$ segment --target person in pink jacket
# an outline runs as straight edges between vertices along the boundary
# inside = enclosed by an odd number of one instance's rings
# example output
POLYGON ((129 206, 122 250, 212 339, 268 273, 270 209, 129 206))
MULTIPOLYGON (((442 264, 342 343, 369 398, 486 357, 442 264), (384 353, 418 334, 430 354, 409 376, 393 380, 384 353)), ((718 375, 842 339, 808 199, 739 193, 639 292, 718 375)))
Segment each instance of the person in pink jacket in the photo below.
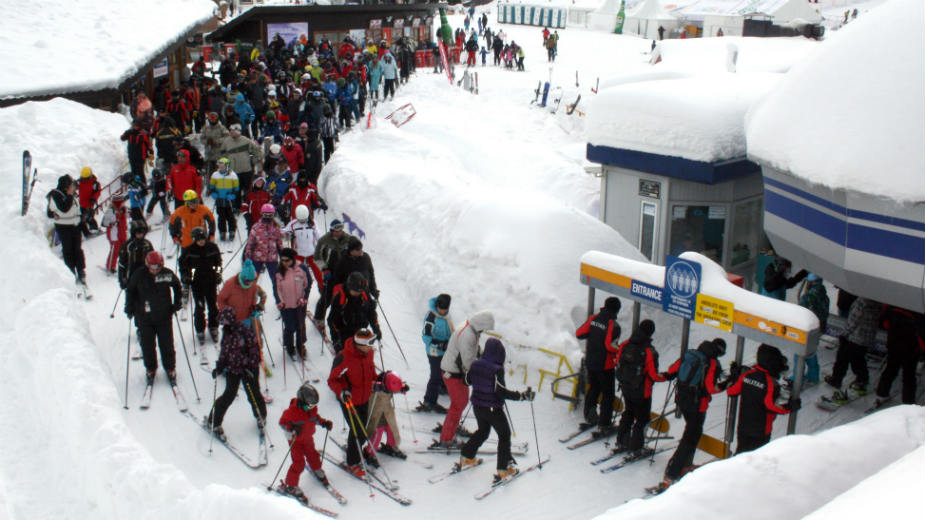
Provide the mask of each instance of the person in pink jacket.
POLYGON ((296 362, 296 344, 300 355, 304 360, 306 355, 305 344, 306 339, 304 324, 306 307, 311 284, 311 280, 307 267, 296 260, 296 251, 290 248, 283 248, 279 254, 280 260, 275 277, 276 293, 278 301, 277 306, 281 314, 283 325, 283 342, 289 356, 296 362))
POLYGON ((271 203, 265 203, 261 208, 261 218, 259 222, 254 223, 250 231, 244 254, 244 260, 250 259, 253 263, 258 277, 267 269, 273 288, 273 292, 277 305, 281 302, 276 290, 276 276, 279 257, 279 251, 283 248, 281 228, 275 219, 275 208, 271 203))

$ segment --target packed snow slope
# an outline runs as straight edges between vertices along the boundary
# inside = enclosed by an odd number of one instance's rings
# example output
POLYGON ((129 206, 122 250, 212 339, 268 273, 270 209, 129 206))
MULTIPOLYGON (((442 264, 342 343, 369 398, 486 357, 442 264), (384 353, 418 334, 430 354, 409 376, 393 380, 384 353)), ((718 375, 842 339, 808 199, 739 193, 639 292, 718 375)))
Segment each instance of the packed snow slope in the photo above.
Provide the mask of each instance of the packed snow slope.
MULTIPOLYGON (((472 518, 478 516, 542 519, 592 517, 636 496, 659 479, 670 452, 658 456, 654 465, 640 464, 603 476, 587 463, 608 451, 601 443, 571 452, 555 440, 572 431, 580 416, 550 396, 547 376, 534 405, 510 403, 516 441, 530 443, 520 462, 525 467, 539 454, 551 456, 551 463, 480 502, 469 497, 490 485, 494 455, 480 468, 432 486, 426 477, 449 469, 454 458, 415 452, 431 442, 429 431, 440 416, 406 412, 423 394, 428 367, 419 336, 428 298, 443 291, 453 294, 451 314, 458 327, 474 310, 491 309, 507 345, 511 387, 538 386, 538 368, 557 371, 557 358, 539 352, 537 346, 563 353, 575 368, 581 348, 573 336, 575 316, 584 312, 586 291, 578 282, 578 259, 588 248, 640 258, 620 236, 596 220, 598 180, 585 174, 583 117, 530 107, 536 82, 549 76, 538 28, 504 27, 504 31, 527 48, 526 74, 480 66, 479 97, 449 86, 447 78, 421 69, 393 100, 378 105, 373 129, 346 132, 322 178, 322 190, 332 210, 316 216, 321 223, 346 214, 363 230, 382 292, 385 368, 397 370, 413 387, 408 397, 395 400, 407 462, 384 460, 385 467, 414 503, 407 509, 380 495, 370 499, 367 487, 326 463, 327 475, 351 502, 342 509, 306 474, 301 486, 318 505, 339 511, 344 516, 472 518), (418 114, 402 128, 394 128, 383 116, 409 102, 418 114)), ((93 301, 75 301, 72 278, 45 241, 44 195, 64 172, 74 176, 89 164, 104 183, 125 169, 120 133, 128 126, 124 118, 60 100, 0 109, 0 207, 9 225, 0 230, 5 261, 0 280, 8 295, 0 308, 0 443, 0 509, 12 518, 253 518, 301 518, 314 516, 291 500, 266 494, 261 488, 284 462, 285 440, 274 427, 268 467, 252 472, 216 443, 178 411, 160 372, 151 410, 138 410, 144 376, 140 362, 131 361, 126 375, 126 349, 135 336, 122 314, 117 283, 100 270, 109 246, 102 237, 84 242, 93 301), (29 216, 19 219, 20 153, 31 150, 40 174, 29 216), (128 410, 121 409, 126 377, 128 381, 128 410)), ((787 497, 804 515, 922 442, 918 429, 903 430, 910 409, 899 409, 831 434, 842 451, 812 450, 813 466, 830 467, 853 450, 872 458, 833 482, 820 478, 812 487, 795 486, 801 475, 777 470, 774 463, 751 468, 747 496, 784 480, 792 491, 787 497), (894 424, 886 448, 855 446, 843 440, 854 436, 859 444, 887 428, 880 421, 894 424)), ((563 105, 581 90, 585 110, 592 78, 647 69, 646 41, 571 29, 563 34, 552 83, 564 86, 563 105), (572 87, 578 69, 581 87, 572 87)), ((264 319, 275 367, 264 385, 275 401, 268 406, 273 425, 302 379, 301 368, 282 360, 279 323, 271 310, 264 319)), ((192 357, 195 349, 188 320, 175 333, 180 385, 195 416, 208 413, 214 388, 207 370, 185 366, 184 346, 192 357)), ((335 420, 334 439, 345 438, 345 424, 324 382, 332 357, 321 351, 319 336, 310 332, 307 377, 319 380, 321 415, 335 420)), ((247 453, 256 450, 256 429, 243 396, 237 398, 223 424, 231 439, 247 453)), ((664 367, 677 357, 680 319, 643 311, 657 321, 655 341, 664 367)), ((847 408, 830 415, 806 406, 797 428, 802 434, 851 421, 861 412, 847 408)), ((725 398, 718 396, 707 415, 706 432, 721 436, 725 398)), ((229 277, 237 272, 236 244, 222 244, 229 277)), ((711 516, 740 516, 744 504, 728 508, 729 498, 711 516)), ((171 253, 162 228, 148 235, 156 248, 171 253)), ((722 480, 735 481, 741 459, 704 467, 733 468, 722 480)), ((717 335, 713 329, 693 328, 692 344, 717 335)), ((667 387, 659 384, 652 399, 660 409, 667 387)), ((835 354, 823 349, 819 357, 825 371, 835 354)), ((629 329, 629 308, 620 314, 625 335, 629 329)), ((210 344, 202 346, 213 363, 217 352, 210 344)), ((816 442, 811 437, 786 439, 789 443, 816 442)), ((753 359, 755 344, 748 343, 745 359, 753 359)), ((778 418, 774 436, 782 435, 784 421, 778 418)), ((679 436, 682 425, 673 421, 672 435, 679 436)), ((326 452, 343 457, 330 441, 326 452)))

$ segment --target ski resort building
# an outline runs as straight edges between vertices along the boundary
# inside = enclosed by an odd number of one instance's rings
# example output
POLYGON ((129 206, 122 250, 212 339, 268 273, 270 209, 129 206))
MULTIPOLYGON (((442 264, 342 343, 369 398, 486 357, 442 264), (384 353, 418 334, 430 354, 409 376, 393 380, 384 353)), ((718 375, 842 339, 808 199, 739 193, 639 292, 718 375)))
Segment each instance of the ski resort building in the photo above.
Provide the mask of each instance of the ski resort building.
POLYGON ((210 0, 133 0, 110 3, 87 0, 64 2, 40 0, 21 4, 6 13, 0 22, 0 34, 4 35, 5 70, 0 83, 0 106, 63 97, 97 108, 111 110, 130 100, 132 87, 142 81, 148 92, 152 91, 155 78, 167 77, 173 86, 179 85, 189 56, 187 46, 215 20, 216 4, 210 0))

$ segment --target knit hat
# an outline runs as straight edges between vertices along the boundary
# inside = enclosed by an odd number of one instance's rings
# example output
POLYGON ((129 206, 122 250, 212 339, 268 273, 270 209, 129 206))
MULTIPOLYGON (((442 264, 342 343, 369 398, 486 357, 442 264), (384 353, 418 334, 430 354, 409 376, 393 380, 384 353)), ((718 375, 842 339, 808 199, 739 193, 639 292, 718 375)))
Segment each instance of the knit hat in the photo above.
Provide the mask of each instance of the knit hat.
POLYGON ((617 313, 621 308, 621 304, 620 300, 616 297, 609 297, 605 299, 604 308, 612 312, 617 313))
POLYGON ((650 337, 654 334, 655 329, 655 325, 653 321, 649 319, 646 319, 639 323, 638 329, 643 332, 650 337))
POLYGON ((241 271, 239 275, 239 280, 243 286, 248 285, 256 279, 257 275, 255 267, 252 261, 249 259, 244 262, 244 263, 241 271))
POLYGON ((340 220, 336 219, 335 219, 331 221, 330 226, 330 230, 333 231, 339 230, 343 230, 344 225, 343 224, 340 220))
POLYGON ((391 393, 400 393, 404 385, 403 381, 401 379, 398 375, 390 371, 385 373, 383 378, 384 386, 387 391, 391 393))
POLYGON ((435 303, 436 308, 441 309, 449 309, 451 301, 451 295, 443 293, 437 296, 435 303))

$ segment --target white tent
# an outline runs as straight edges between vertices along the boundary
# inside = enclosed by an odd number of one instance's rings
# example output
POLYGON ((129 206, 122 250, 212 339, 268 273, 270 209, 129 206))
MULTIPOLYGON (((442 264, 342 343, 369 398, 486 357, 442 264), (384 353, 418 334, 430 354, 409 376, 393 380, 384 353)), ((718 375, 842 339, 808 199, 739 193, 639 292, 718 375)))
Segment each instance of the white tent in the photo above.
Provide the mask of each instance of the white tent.
POLYGON ((634 9, 626 15, 626 21, 624 27, 624 33, 635 33, 646 39, 658 39, 658 30, 659 26, 664 27, 667 37, 667 32, 677 27, 679 23, 677 17, 669 13, 662 8, 660 4, 660 0, 645 0, 634 9))
POLYGON ((725 35, 741 35, 744 16, 757 16, 770 18, 776 25, 785 25, 795 22, 808 22, 813 23, 821 21, 822 17, 811 4, 803 0, 699 0, 692 4, 673 10, 673 14, 684 20, 702 25, 704 34, 712 36, 716 35, 718 29, 722 28, 725 35))

